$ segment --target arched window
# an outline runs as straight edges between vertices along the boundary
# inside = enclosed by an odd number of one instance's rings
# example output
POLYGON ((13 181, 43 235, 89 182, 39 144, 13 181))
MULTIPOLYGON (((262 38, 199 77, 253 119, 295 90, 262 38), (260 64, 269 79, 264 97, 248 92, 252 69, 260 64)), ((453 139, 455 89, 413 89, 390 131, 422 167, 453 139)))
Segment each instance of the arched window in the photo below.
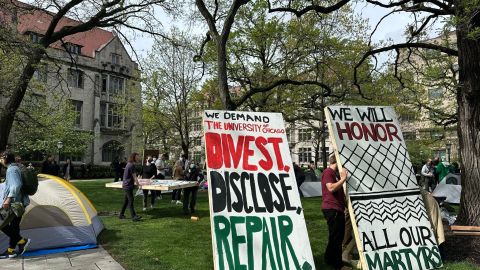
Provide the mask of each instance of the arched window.
POLYGON ((124 148, 119 141, 109 141, 102 146, 102 162, 112 162, 115 158, 119 158, 119 161, 121 161, 123 156, 124 150, 124 148))

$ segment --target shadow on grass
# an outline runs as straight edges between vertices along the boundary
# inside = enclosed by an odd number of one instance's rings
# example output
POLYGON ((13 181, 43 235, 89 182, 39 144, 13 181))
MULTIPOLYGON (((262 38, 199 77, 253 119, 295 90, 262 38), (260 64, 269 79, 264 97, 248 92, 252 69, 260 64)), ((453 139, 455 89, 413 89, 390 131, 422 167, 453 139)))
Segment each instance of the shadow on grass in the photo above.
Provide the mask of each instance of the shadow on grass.
POLYGON ((115 242, 120 240, 124 238, 120 236, 122 234, 121 230, 105 228, 100 234, 99 236, 100 244, 104 246, 108 246, 110 242, 111 243, 115 243, 115 242))

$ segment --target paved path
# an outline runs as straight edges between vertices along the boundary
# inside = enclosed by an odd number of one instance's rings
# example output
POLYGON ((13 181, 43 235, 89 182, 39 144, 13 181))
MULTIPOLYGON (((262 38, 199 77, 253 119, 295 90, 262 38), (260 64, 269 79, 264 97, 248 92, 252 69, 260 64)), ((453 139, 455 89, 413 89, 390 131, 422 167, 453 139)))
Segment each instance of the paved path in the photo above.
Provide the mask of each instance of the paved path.
POLYGON ((3 270, 124 270, 124 268, 118 263, 101 247, 93 249, 56 254, 34 257, 30 257, 0 260, 0 269, 3 270))

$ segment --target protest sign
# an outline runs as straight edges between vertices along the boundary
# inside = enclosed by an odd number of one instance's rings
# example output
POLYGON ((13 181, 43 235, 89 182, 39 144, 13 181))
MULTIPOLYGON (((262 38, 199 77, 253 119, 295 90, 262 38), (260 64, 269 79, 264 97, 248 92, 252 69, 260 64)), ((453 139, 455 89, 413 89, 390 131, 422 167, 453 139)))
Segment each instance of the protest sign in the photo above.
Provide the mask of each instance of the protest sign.
POLYGON ((325 108, 325 112, 330 134, 334 147, 339 168, 346 168, 350 174, 346 186, 349 199, 349 208, 358 248, 360 252, 363 269, 400 269, 411 270, 432 269, 442 266, 440 254, 408 154, 401 130, 394 111, 392 107, 372 107, 333 106, 325 108))
POLYGON ((208 190, 209 194, 214 269, 243 269, 247 270, 260 269, 292 269, 306 270, 315 269, 304 217, 294 173, 282 115, 278 113, 219 111, 204 111, 203 128, 205 137, 206 163, 209 186, 208 190))

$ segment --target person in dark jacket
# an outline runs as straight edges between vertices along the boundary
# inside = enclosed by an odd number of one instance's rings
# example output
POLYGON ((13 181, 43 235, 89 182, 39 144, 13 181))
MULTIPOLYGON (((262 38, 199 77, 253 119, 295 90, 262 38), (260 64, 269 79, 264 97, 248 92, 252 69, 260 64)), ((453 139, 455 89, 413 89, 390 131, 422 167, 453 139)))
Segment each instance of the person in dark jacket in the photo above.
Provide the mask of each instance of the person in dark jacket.
POLYGON ((306 178, 305 174, 302 168, 300 167, 295 163, 293 163, 293 167, 296 180, 299 193, 300 197, 303 197, 303 194, 300 188, 301 184, 302 185, 306 178))
POLYGON ((120 180, 122 176, 122 172, 123 172, 122 166, 119 161, 119 157, 115 157, 111 164, 111 167, 114 172, 114 182, 116 182, 120 180))
POLYGON ((189 214, 188 209, 190 206, 190 212, 191 214, 195 213, 195 209, 196 205, 198 189, 199 188, 198 184, 202 179, 203 181, 203 176, 196 165, 192 163, 188 172, 186 179, 189 181, 193 181, 197 182, 197 186, 185 188, 184 189, 183 206, 183 210, 184 214, 189 214), (190 196, 191 194, 191 198, 189 198, 190 196))
MULTIPOLYGON (((144 166, 143 167, 142 178, 145 179, 154 179, 156 175, 157 170, 155 164, 151 162, 153 161, 153 160, 151 156, 147 156, 147 158, 144 166)), ((146 211, 147 209, 148 195, 149 191, 150 191, 151 200, 151 204, 150 206, 153 210, 154 207, 155 201, 157 194, 155 190, 147 190, 143 190, 143 211, 146 211)))
POLYGON ((127 165, 126 165, 122 181, 122 188, 125 193, 124 202, 119 215, 119 219, 125 219, 125 212, 127 207, 129 208, 131 215, 132 221, 138 221, 142 218, 136 214, 134 207, 134 193, 133 195, 134 186, 138 184, 138 180, 135 171, 135 164, 137 161, 139 154, 137 153, 132 153, 129 157, 127 165))
POLYGON ((53 161, 53 156, 48 156, 46 160, 42 163, 41 173, 43 174, 56 175, 54 174, 53 161))

